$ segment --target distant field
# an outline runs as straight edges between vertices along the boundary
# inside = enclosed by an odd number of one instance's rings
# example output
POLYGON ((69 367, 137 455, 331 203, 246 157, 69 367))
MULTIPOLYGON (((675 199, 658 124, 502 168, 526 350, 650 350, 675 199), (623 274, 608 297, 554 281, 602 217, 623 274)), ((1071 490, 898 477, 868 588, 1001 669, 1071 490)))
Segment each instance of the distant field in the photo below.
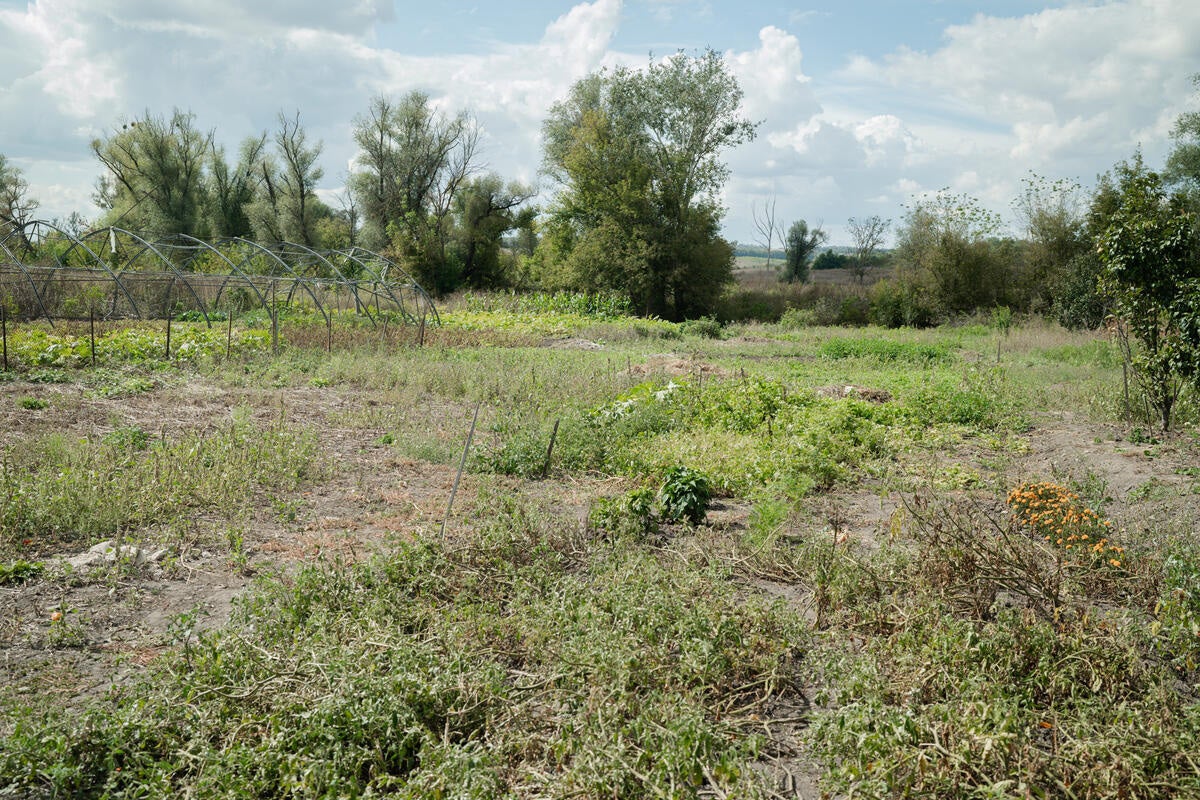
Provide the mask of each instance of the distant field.
MULTIPOLYGON (((779 282, 782 271, 774 268, 774 261, 771 269, 765 269, 765 259, 761 259, 738 257, 734 273, 734 277, 742 288, 766 288, 779 282), (743 266, 743 261, 750 262, 762 261, 762 266, 747 265, 743 266)), ((843 269, 811 271, 809 281, 815 284, 848 284, 856 282, 856 278, 849 270, 843 269)), ((868 286, 891 273, 882 270, 877 272, 868 273, 867 278, 868 286)))
MULTIPOLYGON (((767 258, 756 256, 737 256, 735 260, 735 269, 740 270, 748 270, 753 269, 757 270, 766 269, 768 262, 767 258)), ((772 269, 782 265, 783 261, 781 257, 773 257, 770 262, 772 269)))

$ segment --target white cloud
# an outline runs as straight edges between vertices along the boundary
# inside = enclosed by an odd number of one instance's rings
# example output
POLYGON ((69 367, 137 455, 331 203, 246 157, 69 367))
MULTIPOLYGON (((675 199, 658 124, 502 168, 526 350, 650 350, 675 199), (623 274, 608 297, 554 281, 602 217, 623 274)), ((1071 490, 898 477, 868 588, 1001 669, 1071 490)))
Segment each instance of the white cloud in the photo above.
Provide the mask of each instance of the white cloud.
MULTIPOLYGON (((1189 0, 1118 0, 1098 4, 1081 2, 1012 19, 981 15, 945 31, 940 46, 924 52, 899 45, 885 58, 854 57, 833 77, 805 73, 805 13, 762 20, 754 46, 724 55, 743 88, 745 116, 762 122, 757 140, 726 155, 734 175, 724 193, 729 236, 750 237, 750 205, 777 194, 780 217, 824 218, 835 235, 845 218, 874 212, 895 218, 910 195, 945 187, 976 193, 1004 210, 1027 169, 1087 181, 1143 144, 1152 163, 1166 151, 1169 128, 1188 100, 1200 33, 1200 4, 1189 0)), ((98 169, 89 159, 89 138, 131 116, 189 109, 233 151, 241 137, 274 127, 277 112, 299 110, 311 138, 325 140, 326 191, 338 183, 354 153, 349 129, 374 94, 427 90, 446 111, 472 110, 484 128, 484 160, 504 176, 533 181, 540 161, 540 128, 547 111, 583 75, 608 65, 644 66, 646 56, 617 50, 626 5, 619 0, 579 2, 546 24, 541 38, 522 43, 494 44, 482 52, 416 56, 379 47, 377 26, 393 12, 391 0, 263 0, 32 0, 0 13, 0 146, 20 163, 48 214, 61 216, 85 204, 98 169)), ((708 6, 695 0, 651 0, 651 10, 680 16, 708 6)))

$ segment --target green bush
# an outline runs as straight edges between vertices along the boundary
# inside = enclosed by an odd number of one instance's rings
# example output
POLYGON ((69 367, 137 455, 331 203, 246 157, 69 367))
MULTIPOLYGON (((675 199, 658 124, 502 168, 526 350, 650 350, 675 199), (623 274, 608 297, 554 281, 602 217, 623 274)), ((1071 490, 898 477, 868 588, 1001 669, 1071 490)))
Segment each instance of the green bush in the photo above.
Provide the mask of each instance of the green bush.
POLYGON ((1071 260, 1053 288, 1052 314, 1059 323, 1069 330, 1094 330, 1102 324, 1109 311, 1109 303, 1100 290, 1099 281, 1104 268, 1098 257, 1090 253, 1071 260))
POLYGON ((678 466, 668 471, 664 478, 657 497, 661 515, 664 520, 671 522, 685 520, 694 525, 699 525, 704 521, 712 494, 711 486, 707 477, 701 473, 684 466, 678 466))
POLYGON ((871 289, 869 318, 872 323, 889 328, 910 327, 923 328, 935 325, 941 316, 941 312, 929 291, 910 282, 897 279, 878 281, 871 289))
POLYGON ((717 339, 721 338, 723 330, 721 323, 711 317, 702 317, 700 318, 686 321, 680 324, 680 329, 683 334, 706 338, 717 339))

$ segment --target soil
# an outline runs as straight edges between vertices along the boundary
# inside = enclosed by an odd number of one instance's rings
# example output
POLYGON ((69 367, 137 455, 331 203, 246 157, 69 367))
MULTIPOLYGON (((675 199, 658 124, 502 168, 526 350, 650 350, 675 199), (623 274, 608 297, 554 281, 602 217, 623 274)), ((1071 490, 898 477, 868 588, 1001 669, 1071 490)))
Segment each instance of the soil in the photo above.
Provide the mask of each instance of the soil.
MULTIPOLYGON (((385 420, 405 416, 384 394, 347 387, 256 390, 224 387, 197 378, 149 393, 116 399, 89 396, 78 385, 11 383, 0 386, 0 430, 8 443, 51 430, 72 437, 102 436, 118 427, 135 426, 169 438, 183 431, 229 425, 233 408, 245 408, 264 425, 282 417, 317 432, 329 474, 302 492, 285 514, 263 507, 244 532, 244 558, 234 558, 212 520, 196 519, 193 541, 157 542, 153 530, 132 545, 175 547, 169 559, 140 566, 109 565, 87 574, 68 574, 51 566, 40 578, 0 588, 0 691, 28 704, 46 696, 75 706, 144 671, 156 656, 175 645, 183 631, 222 625, 256 575, 276 573, 325 557, 353 561, 384 549, 397 538, 439 529, 457 468, 404 457, 384 442, 385 420), (30 396, 50 401, 45 409, 26 409, 19 401, 30 396)), ((1071 478, 1105 490, 1107 515, 1131 525, 1165 514, 1196 531, 1200 496, 1194 440, 1184 435, 1158 442, 1130 442, 1128 430, 1102 425, 1065 410, 1043 414, 1022 438, 1029 446, 1007 457, 1004 478, 1010 482, 1071 478)), ((871 543, 885 537, 902 500, 900 494, 858 489, 820 499, 789 536, 829 535, 871 543)), ((805 759, 799 738, 808 709, 801 699, 770 710, 763 723, 777 746, 777 755, 764 766, 785 796, 816 797, 814 766, 805 759)), ((589 497, 616 491, 598 481, 570 480, 514 483, 513 490, 547 494, 584 517, 589 497)), ((746 586, 807 610, 810 599, 805 586, 755 579, 746 586)), ((750 505, 728 500, 712 513, 712 525, 735 528, 747 525, 750 505)), ((451 439, 466 436, 471 406, 438 408, 451 439)), ((648 366, 652 370, 683 374, 695 372, 697 364, 665 355, 648 366)), ((969 447, 946 458, 953 464, 972 459, 969 447)), ((474 477, 468 474, 458 497, 471 496, 474 477)), ((39 559, 76 553, 36 553, 39 559)))

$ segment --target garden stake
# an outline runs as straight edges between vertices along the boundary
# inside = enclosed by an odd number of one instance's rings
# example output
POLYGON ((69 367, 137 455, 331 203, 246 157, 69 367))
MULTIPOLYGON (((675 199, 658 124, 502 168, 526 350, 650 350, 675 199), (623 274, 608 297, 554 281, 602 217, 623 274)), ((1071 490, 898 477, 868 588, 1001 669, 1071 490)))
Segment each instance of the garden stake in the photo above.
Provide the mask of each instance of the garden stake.
POLYGON ((91 363, 94 368, 96 364, 96 351, 95 328, 95 311, 94 307, 89 307, 89 326, 91 363))
POLYGON ((0 301, 0 329, 2 329, 3 351, 3 370, 8 371, 7 341, 7 316, 6 303, 0 301))
POLYGON ((471 425, 461 458, 460 463, 452 489, 443 523, 441 527, 441 535, 444 540, 447 524, 465 466, 471 444, 476 427, 478 416, 482 404, 481 400, 477 405, 473 417, 471 425))
POLYGON ((173 311, 169 310, 167 318, 166 336, 165 359, 169 361, 170 359, 170 350, 171 334, 173 311))
POLYGON ((547 477, 551 462, 551 458, 556 439, 557 434, 561 420, 556 419, 552 431, 542 472, 542 479, 547 477))
POLYGON ((231 305, 227 314, 227 332, 226 355, 226 360, 230 360, 231 350, 232 322, 234 311, 232 305, 231 305))
POLYGON ((332 314, 327 314, 327 334, 326 349, 327 353, 331 353, 332 339, 332 314))

